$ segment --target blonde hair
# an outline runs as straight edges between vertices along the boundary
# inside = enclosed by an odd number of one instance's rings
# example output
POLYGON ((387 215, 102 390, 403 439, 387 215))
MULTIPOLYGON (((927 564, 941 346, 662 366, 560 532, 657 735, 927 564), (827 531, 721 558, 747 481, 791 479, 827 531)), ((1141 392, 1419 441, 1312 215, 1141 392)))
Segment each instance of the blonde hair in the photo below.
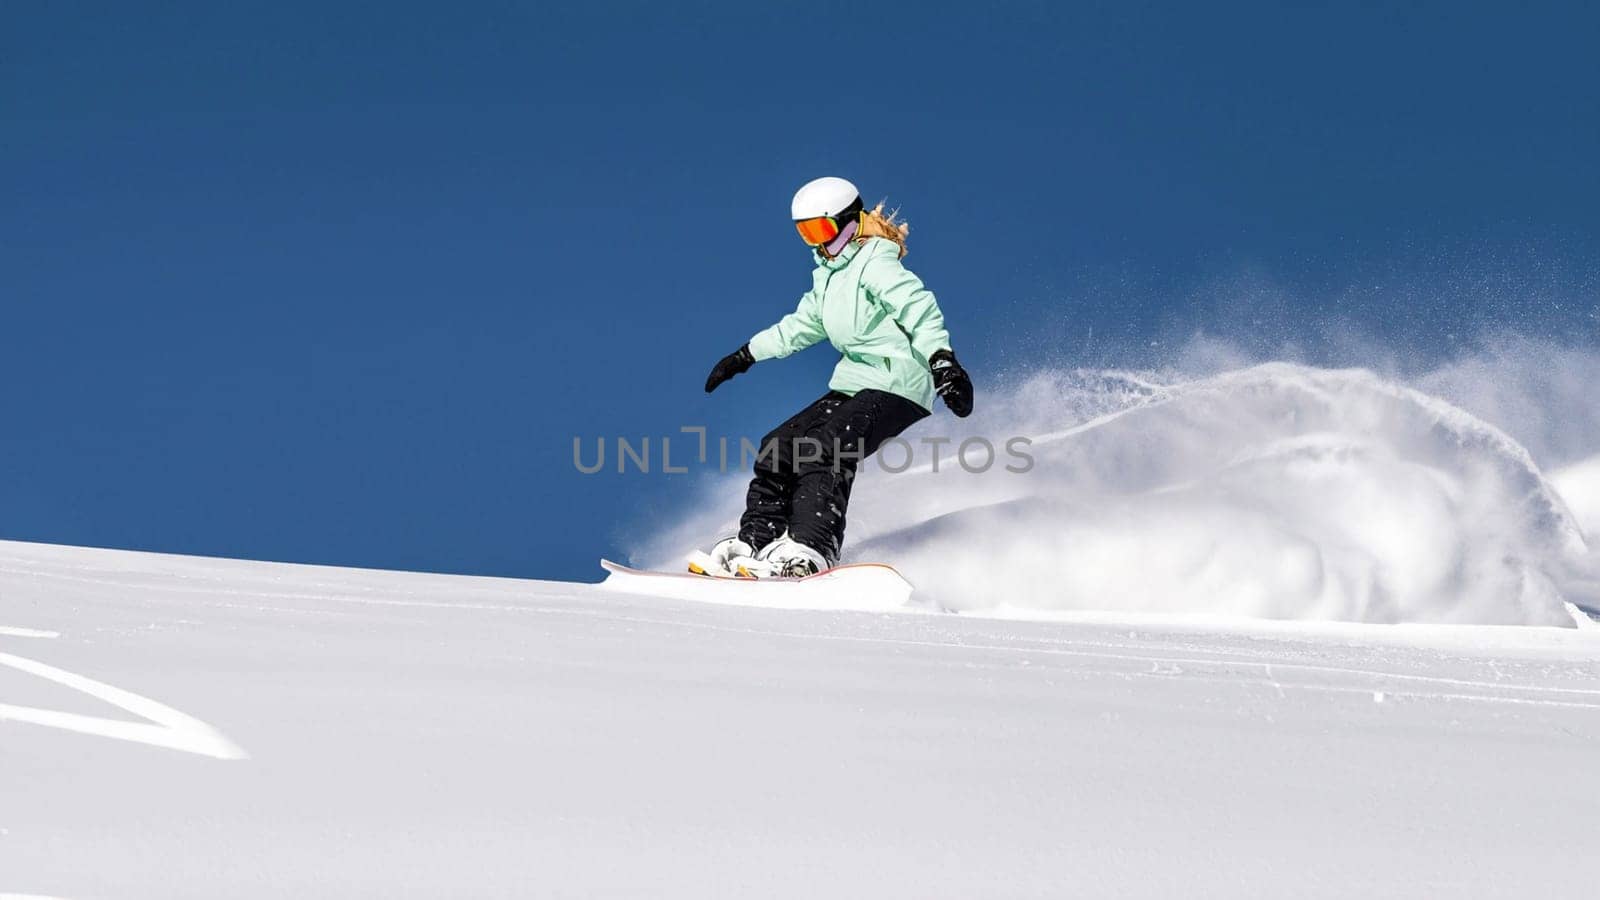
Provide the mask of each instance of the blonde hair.
POLYGON ((856 241, 862 242, 874 237, 886 238, 899 246, 899 257, 903 258, 907 253, 906 239, 909 232, 909 224, 899 220, 899 210, 885 211, 885 201, 881 201, 872 209, 861 212, 856 241))

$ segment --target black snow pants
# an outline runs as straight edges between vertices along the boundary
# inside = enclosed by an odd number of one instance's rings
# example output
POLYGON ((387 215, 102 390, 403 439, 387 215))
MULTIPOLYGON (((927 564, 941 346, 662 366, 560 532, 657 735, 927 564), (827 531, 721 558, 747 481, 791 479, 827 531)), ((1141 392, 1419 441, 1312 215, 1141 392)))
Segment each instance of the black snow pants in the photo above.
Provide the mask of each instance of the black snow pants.
POLYGON ((762 440, 747 495, 746 510, 741 519, 739 537, 758 551, 787 530, 792 538, 823 554, 831 563, 837 561, 843 540, 846 507, 859 462, 930 412, 911 401, 889 392, 867 389, 850 396, 833 390, 777 427, 762 440))

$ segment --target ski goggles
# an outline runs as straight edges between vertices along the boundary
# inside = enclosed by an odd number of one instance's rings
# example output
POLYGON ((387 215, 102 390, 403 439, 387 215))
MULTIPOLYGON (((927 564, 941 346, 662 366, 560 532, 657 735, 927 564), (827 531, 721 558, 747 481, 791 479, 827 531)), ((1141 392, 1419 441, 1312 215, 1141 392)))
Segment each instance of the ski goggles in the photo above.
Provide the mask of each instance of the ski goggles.
POLYGON ((830 243, 837 238, 842 231, 842 225, 838 218, 828 216, 824 216, 796 221, 795 225, 800 236, 808 245, 821 246, 830 243))
POLYGON ((849 222, 856 220, 863 208, 862 201, 858 200, 835 216, 820 216, 795 221, 795 225, 800 236, 809 246, 824 246, 835 240, 849 222))

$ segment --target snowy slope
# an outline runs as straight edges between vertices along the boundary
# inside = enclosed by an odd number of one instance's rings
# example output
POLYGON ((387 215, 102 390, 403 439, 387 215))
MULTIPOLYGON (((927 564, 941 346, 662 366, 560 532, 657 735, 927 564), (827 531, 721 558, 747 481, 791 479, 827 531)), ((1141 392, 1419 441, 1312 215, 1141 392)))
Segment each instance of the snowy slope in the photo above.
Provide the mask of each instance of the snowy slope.
POLYGON ((69 897, 1175 897, 1588 897, 1600 877, 1590 844, 1600 820, 1600 643, 1594 631, 1568 628, 1176 621, 1116 612, 1034 623, 944 615, 772 610, 629 595, 585 585, 418 575, 161 556, 0 543, 0 892, 69 897))

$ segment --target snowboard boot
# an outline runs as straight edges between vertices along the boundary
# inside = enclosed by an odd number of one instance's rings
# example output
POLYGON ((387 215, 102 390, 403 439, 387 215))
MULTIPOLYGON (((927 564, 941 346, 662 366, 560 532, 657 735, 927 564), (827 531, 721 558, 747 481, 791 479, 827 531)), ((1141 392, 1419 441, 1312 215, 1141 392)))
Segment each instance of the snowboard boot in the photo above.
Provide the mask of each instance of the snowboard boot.
POLYGON ((818 551, 793 539, 786 533, 765 547, 757 554, 756 561, 764 571, 750 573, 758 577, 801 578, 816 574, 831 567, 829 561, 818 551))
POLYGON ((731 536, 718 541, 712 548, 710 552, 705 554, 694 554, 690 557, 688 568, 690 573, 725 577, 738 575, 737 568, 740 562, 754 559, 755 552, 748 544, 736 536, 731 536))

